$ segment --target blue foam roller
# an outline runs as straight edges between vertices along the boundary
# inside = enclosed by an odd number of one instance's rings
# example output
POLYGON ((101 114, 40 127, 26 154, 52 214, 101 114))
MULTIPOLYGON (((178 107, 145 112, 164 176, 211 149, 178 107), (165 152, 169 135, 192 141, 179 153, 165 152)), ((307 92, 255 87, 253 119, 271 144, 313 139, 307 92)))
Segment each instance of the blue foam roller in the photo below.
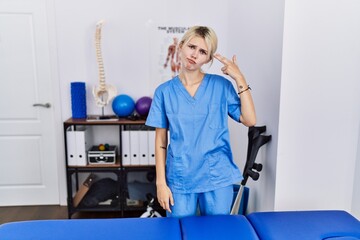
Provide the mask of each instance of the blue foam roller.
POLYGON ((72 118, 75 119, 82 119, 87 117, 86 108, 86 93, 85 82, 72 82, 71 85, 71 98, 72 114, 72 118))

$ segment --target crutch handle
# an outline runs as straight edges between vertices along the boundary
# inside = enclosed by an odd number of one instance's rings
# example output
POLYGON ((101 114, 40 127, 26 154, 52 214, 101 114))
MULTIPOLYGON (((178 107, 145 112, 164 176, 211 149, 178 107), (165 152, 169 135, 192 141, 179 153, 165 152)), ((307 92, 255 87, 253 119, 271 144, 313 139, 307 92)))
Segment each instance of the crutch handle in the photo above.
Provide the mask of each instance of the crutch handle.
POLYGON ((254 169, 259 172, 261 172, 263 167, 263 165, 262 164, 254 163, 252 167, 252 169, 254 169))
POLYGON ((248 171, 247 169, 247 174, 255 181, 257 181, 259 178, 260 174, 259 173, 249 169, 248 171))

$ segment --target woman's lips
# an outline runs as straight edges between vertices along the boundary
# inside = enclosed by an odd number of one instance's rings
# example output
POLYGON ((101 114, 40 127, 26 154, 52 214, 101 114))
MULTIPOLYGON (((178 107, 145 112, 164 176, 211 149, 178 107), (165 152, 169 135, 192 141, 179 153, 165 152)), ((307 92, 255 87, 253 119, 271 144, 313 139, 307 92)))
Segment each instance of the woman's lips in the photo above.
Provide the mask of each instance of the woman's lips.
POLYGON ((190 64, 195 64, 197 63, 193 60, 188 58, 189 59, 187 59, 190 64))

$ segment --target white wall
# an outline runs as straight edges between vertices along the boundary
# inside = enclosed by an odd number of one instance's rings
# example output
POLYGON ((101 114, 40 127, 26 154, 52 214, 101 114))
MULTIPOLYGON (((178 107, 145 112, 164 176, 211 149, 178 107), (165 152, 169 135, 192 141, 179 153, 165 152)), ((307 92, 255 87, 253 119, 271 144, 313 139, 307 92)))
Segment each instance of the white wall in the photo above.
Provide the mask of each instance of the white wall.
MULTIPOLYGON (((360 203, 359 205, 360 199, 360 127, 359 125, 358 143, 357 154, 355 172, 354 170, 355 174, 353 191, 352 206, 352 213, 360 219, 360 203)), ((359 124, 360 126, 360 121, 359 124)))
MULTIPOLYGON (((280 108, 279 134, 276 177, 275 210, 298 209, 344 209, 350 211, 352 204, 360 202, 358 191, 356 199, 353 199, 354 181, 354 171, 358 149, 360 113, 360 66, 360 2, 355 0, 338 1, 334 0, 302 0, 300 1, 286 1, 285 7, 282 74, 280 108)), ((356 177, 360 174, 358 167, 356 177)))
MULTIPOLYGON (((283 22, 284 0, 268 1, 264 0, 248 1, 240 1, 232 0, 229 4, 230 13, 229 16, 229 31, 228 42, 231 49, 229 54, 237 54, 239 65, 246 77, 248 82, 252 88, 252 93, 256 108, 258 126, 267 125, 267 130, 266 134, 272 134, 272 141, 261 148, 258 154, 256 161, 263 164, 263 170, 260 174, 259 180, 255 182, 250 178, 247 183, 250 188, 250 199, 248 208, 249 212, 256 211, 260 211, 273 210, 274 206, 275 183, 276 179, 276 165, 277 151, 280 92, 282 51, 283 22)), ((247 129, 232 122, 231 127, 231 139, 235 157, 238 161, 238 165, 242 170, 245 164, 247 145, 247 129)))

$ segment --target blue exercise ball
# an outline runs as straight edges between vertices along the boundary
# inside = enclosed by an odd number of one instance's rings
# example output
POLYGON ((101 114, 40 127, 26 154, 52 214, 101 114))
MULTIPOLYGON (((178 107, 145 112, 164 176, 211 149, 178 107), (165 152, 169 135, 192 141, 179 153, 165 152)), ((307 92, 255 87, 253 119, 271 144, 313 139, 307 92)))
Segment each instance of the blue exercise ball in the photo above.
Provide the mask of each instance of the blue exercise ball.
POLYGON ((135 103, 133 99, 129 96, 125 94, 120 94, 122 95, 119 95, 113 99, 112 106, 113 112, 119 117, 126 117, 130 116, 133 112, 135 108, 135 103))

